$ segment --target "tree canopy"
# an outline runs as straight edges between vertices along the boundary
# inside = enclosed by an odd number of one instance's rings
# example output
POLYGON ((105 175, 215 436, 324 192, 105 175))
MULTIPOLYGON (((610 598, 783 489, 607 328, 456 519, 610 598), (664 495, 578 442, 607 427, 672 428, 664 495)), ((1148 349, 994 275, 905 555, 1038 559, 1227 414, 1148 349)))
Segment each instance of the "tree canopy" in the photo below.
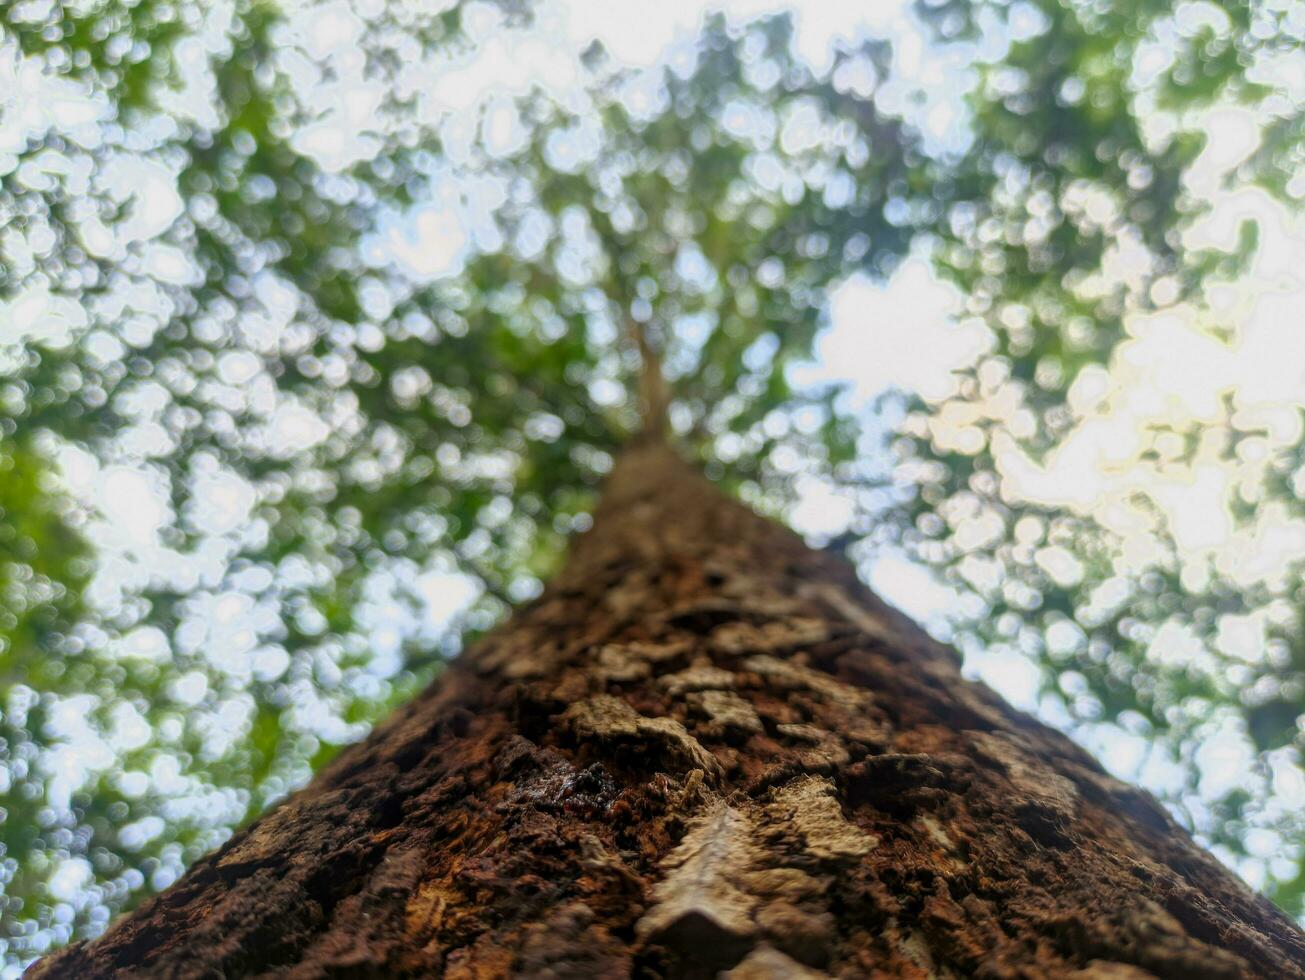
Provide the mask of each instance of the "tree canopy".
MULTIPOLYGON (((639 421, 640 336, 661 364, 672 440, 715 479, 763 511, 789 515, 817 490, 840 504, 836 542, 871 573, 888 553, 931 567, 954 601, 934 625, 982 667, 1018 661, 1034 678, 1036 710, 1156 792, 1199 838, 1291 912, 1305 912, 1302 603, 1305 352, 1271 329, 1298 310, 1305 85, 1299 78, 1305 22, 1292 4, 943 0, 914 7, 915 47, 865 31, 814 64, 798 52, 790 15, 746 21, 713 14, 650 69, 628 67, 594 44, 562 85, 508 79, 486 100, 457 102, 495 45, 503 67, 528 46, 543 8, 512 3, 444 5, 24 1, 0 18, 0 693, 1 887, 7 969, 103 924, 293 788, 433 675, 442 660, 540 588, 587 517, 598 483, 639 421), (922 267, 952 324, 934 342, 975 341, 938 390, 858 392, 827 371, 832 296, 902 295, 922 267), (1209 375, 1146 388, 1133 375, 1166 359, 1179 377, 1198 361, 1209 375), (1179 487, 1208 488, 1195 519, 1169 504, 1179 487), (903 70, 922 48, 948 75, 903 70), (1252 377, 1232 355, 1268 345, 1252 377)), ((857 356, 874 361, 883 323, 865 323, 857 356)))

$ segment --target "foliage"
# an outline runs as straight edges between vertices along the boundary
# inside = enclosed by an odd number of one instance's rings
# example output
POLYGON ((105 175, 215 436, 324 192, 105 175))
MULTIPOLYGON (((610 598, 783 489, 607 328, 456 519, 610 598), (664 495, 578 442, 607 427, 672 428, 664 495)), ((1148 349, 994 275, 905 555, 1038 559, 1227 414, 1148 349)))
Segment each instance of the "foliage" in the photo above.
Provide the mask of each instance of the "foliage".
MULTIPOLYGON (((358 18, 344 5, 105 3, 9 5, 4 50, 29 112, 5 106, 0 154, 0 320, 13 335, 0 366, 0 588, 3 592, 4 939, 11 966, 102 925, 309 776, 323 760, 428 680, 443 656, 541 588, 636 418, 637 328, 658 348, 670 388, 673 437, 724 484, 761 507, 783 513, 809 477, 831 482, 857 504, 851 530, 870 549, 903 546, 977 600, 951 625, 963 647, 1014 647, 1043 665, 1045 714, 1086 739, 1105 721, 1176 753, 1185 777, 1168 802, 1230 860, 1258 851, 1267 832, 1284 853, 1260 878, 1283 906, 1301 912, 1301 826, 1272 780, 1299 779, 1305 677, 1296 586, 1193 573, 1160 526, 1161 552, 1141 565, 1120 563, 1120 533, 1093 514, 1022 499, 1003 488, 1005 457, 1050 458, 1082 422, 1073 387, 1128 343, 1130 318, 1181 302, 1200 307, 1212 282, 1234 280, 1256 253, 1249 231, 1231 251, 1187 247, 1202 208, 1188 181, 1201 149, 1198 112, 1234 100, 1261 113, 1263 140, 1234 177, 1290 201, 1301 159, 1300 108, 1256 67, 1299 46, 1300 21, 1275 4, 1235 4, 1205 18, 1167 4, 949 1, 920 8, 936 47, 960 51, 971 87, 960 138, 940 143, 922 122, 885 40, 845 45, 822 71, 796 56, 787 17, 738 26, 717 15, 653 73, 631 71, 590 50, 583 88, 563 94, 533 88, 458 117, 426 90, 474 54, 476 42, 522 29, 526 10, 456 4, 435 15, 397 4, 358 18), (797 381, 827 320, 828 291, 855 275, 885 279, 910 255, 926 256, 992 336, 992 349, 943 400, 892 394, 865 410, 837 387, 797 381), (1197 753, 1209 732, 1229 726, 1254 739, 1256 785, 1202 796, 1197 753), (1213 643, 1223 617, 1272 609, 1265 658, 1232 664, 1213 643), (1182 662, 1154 655, 1157 631, 1189 629, 1202 652, 1182 662), (446 253, 412 236, 456 215, 446 253), (1048 572, 1048 549, 1069 556, 1075 576, 1048 572), (326 46, 322 24, 345 31, 349 43, 326 46), (1143 78, 1135 66, 1160 51, 1162 68, 1143 78), (975 521, 996 529, 975 545, 975 521)), ((1274 443, 1267 497, 1295 510, 1300 437, 1274 443)), ((1247 439, 1231 407, 1225 423, 1153 435, 1160 448, 1218 435, 1228 455, 1247 439)))

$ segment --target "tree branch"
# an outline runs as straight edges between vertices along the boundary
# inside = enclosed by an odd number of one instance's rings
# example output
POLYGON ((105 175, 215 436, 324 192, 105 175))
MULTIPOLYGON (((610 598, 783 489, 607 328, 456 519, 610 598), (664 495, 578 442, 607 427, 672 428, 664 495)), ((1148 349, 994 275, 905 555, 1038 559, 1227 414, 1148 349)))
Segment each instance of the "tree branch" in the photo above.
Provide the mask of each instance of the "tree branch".
POLYGON ((656 441, 665 441, 669 429, 668 416, 670 393, 662 368, 661 358, 648 339, 647 324, 629 319, 626 326, 639 351, 641 363, 638 391, 643 436, 656 441))

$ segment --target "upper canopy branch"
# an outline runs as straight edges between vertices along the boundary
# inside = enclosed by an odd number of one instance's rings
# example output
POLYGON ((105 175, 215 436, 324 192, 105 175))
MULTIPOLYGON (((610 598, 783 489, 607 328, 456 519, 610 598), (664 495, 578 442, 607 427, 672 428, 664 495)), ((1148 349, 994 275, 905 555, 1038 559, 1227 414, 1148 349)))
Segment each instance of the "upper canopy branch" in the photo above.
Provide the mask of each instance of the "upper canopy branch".
POLYGON ((669 387, 663 374, 660 354, 649 340, 647 324, 630 318, 627 322, 627 327, 638 349, 641 361, 638 392, 643 437, 664 442, 668 432, 669 387))

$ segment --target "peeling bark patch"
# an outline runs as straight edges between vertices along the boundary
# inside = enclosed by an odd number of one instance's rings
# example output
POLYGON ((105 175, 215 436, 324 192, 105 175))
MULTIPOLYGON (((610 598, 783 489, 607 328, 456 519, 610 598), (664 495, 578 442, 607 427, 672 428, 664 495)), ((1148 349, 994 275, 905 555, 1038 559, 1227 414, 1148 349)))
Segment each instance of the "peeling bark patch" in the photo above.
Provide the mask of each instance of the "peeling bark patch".
POLYGON ((769 655, 753 655, 741 663, 744 669, 761 676, 767 684, 782 690, 809 691, 830 703, 854 710, 866 707, 873 703, 873 698, 864 690, 838 680, 821 671, 769 655))
POLYGON ((579 738, 612 742, 629 741, 652 743, 657 757, 670 762, 683 774, 697 768, 715 777, 722 773, 720 762, 694 738, 680 722, 667 717, 649 718, 642 716, 621 699, 610 695, 600 695, 572 705, 561 717, 579 738))
POLYGON ((1032 756, 1013 736, 979 732, 968 732, 970 740, 980 758, 999 767, 1005 774, 1016 794, 1010 800, 1017 822, 1036 839, 1049 846, 1067 846, 1074 841, 1072 829, 1078 810, 1078 793, 1072 781, 1058 774, 1032 756))
POLYGON ((838 862, 854 860, 869 853, 878 843, 877 838, 862 831, 847 821, 838 802, 834 784, 826 778, 809 777, 796 780, 773 792, 773 801, 767 808, 773 822, 792 825, 802 836, 806 852, 822 861, 838 862))
POLYGON ((641 655, 641 651, 628 646, 606 645, 600 649, 597 660, 596 674, 603 682, 618 683, 629 683, 645 679, 652 674, 652 665, 649 659, 641 655))
POLYGON ((1012 736, 979 732, 966 733, 981 757, 1000 766, 1005 772, 1016 790, 1031 797, 1044 801, 1049 805, 1072 816, 1077 809, 1078 793, 1072 781, 1058 774, 1047 765, 1039 761, 1012 736))
POLYGON ((690 691, 727 690, 735 686, 735 676, 733 672, 710 665, 699 664, 680 672, 662 676, 657 682, 671 697, 679 697, 690 691))
POLYGON ((722 974, 722 980, 819 980, 828 976, 828 974, 809 969, 781 952, 767 945, 762 945, 751 952, 738 966, 722 974))
POLYGON ((757 930, 752 918, 758 899, 739 885, 739 877, 757 862, 752 823, 746 815, 722 802, 716 804, 692 826, 665 863, 666 877, 653 888, 654 906, 639 920, 636 931, 641 939, 685 952, 706 944, 715 949, 724 960, 736 961, 750 946, 757 930))
POLYGON ((731 965, 756 952, 763 940, 807 963, 825 963, 838 927, 826 904, 827 883, 794 865, 835 867, 859 860, 875 846, 876 840, 844 819, 831 781, 804 777, 776 790, 769 802, 732 805, 716 797, 691 822, 682 840, 663 864, 664 878, 653 888, 653 904, 636 925, 636 933, 647 946, 718 966, 731 965))
POLYGON ((830 637, 829 625, 819 620, 799 618, 783 618, 769 621, 759 625, 743 622, 728 623, 714 629, 709 640, 713 648, 722 653, 735 655, 778 652, 821 643, 830 637))
POLYGON ((762 732, 763 725, 756 711, 749 702, 732 692, 726 691, 710 690, 688 694, 687 703, 708 718, 707 734, 721 738, 732 732, 747 734, 762 732))

